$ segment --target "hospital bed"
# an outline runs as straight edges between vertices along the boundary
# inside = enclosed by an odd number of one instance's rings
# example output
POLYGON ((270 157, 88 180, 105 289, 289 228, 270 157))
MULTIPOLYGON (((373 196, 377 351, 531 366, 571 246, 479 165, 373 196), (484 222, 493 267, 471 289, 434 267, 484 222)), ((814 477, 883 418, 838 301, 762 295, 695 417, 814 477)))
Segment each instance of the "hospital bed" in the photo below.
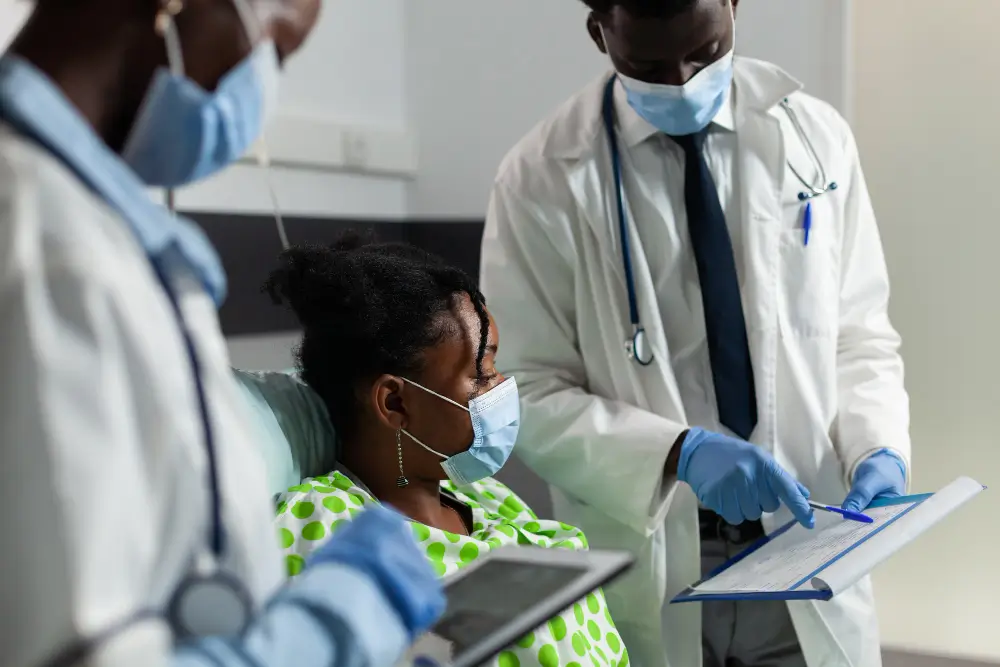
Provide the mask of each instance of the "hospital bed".
POLYGON ((324 405, 317 395, 292 371, 276 372, 233 370, 234 374, 251 410, 259 435, 255 443, 264 459, 268 470, 268 486, 272 494, 277 494, 301 482, 303 478, 328 474, 334 468, 336 460, 336 442, 333 429, 324 405))

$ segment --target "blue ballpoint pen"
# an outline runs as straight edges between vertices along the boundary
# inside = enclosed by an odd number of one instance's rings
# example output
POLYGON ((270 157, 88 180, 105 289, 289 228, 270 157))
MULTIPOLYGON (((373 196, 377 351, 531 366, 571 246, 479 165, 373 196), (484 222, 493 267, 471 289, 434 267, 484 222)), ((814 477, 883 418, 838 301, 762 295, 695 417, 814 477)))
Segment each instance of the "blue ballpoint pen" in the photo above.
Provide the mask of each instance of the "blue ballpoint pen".
POLYGON ((812 222, 811 202, 807 200, 805 207, 803 217, 803 227, 804 245, 808 246, 812 222))
POLYGON ((864 514, 842 509, 838 507, 825 505, 809 500, 808 504, 815 509, 839 514, 846 519, 868 524, 875 522, 872 518, 864 514))

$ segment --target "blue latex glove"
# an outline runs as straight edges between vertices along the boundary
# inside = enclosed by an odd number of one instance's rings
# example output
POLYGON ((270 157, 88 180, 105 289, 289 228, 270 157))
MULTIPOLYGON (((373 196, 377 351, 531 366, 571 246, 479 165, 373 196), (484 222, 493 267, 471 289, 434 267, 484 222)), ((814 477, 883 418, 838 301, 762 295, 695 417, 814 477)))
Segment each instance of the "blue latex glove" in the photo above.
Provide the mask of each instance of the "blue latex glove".
POLYGON ((413 639, 428 630, 444 611, 446 602, 439 579, 417 546, 408 523, 400 514, 381 506, 372 506, 338 531, 334 537, 312 554, 309 565, 332 562, 350 566, 365 573, 376 582, 393 605, 413 639))
POLYGON ((877 452, 857 466, 852 487, 842 506, 843 509, 858 512, 864 511, 874 499, 886 497, 898 497, 906 491, 905 463, 895 454, 886 448, 877 452))
POLYGON ((808 503, 809 492, 778 464, 768 452, 745 441, 697 428, 691 428, 682 445, 678 467, 678 478, 692 488, 701 503, 721 516, 731 525, 737 525, 747 520, 758 520, 764 512, 774 512, 784 503, 800 523, 811 529, 815 523, 813 512, 808 503))

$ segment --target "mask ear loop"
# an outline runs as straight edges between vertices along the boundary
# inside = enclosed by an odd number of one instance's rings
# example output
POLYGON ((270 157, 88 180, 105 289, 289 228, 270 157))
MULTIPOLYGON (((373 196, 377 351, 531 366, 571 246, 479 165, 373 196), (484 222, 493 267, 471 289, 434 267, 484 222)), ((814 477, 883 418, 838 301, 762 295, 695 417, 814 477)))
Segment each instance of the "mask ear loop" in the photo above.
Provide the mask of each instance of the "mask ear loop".
POLYGON ((176 27, 175 17, 184 9, 183 0, 164 0, 157 14, 154 26, 156 33, 164 39, 168 66, 172 74, 179 76, 184 76, 185 72, 183 61, 183 55, 176 27))
POLYGON ((471 412, 469 407, 461 405, 461 404, 428 388, 423 386, 420 384, 405 378, 401 378, 404 382, 420 389, 459 408, 467 412, 471 412))
POLYGON ((735 15, 735 7, 734 0, 729 0, 729 4, 731 12, 733 39, 733 52, 735 56, 735 51, 737 32, 736 20, 735 15))
POLYGON ((256 157, 258 164, 264 171, 264 175, 273 209, 273 214, 280 242, 283 250, 287 250, 290 246, 277 193, 274 184, 270 160, 266 147, 266 136, 262 132, 256 151, 256 157))
MULTIPOLYGON (((427 451, 444 460, 451 458, 449 456, 442 454, 433 449, 414 436, 403 427, 400 432, 406 435, 418 445, 427 451)), ((400 459, 401 457, 401 448, 400 450, 400 459)))
MULTIPOLYGON (((282 249, 287 250, 290 246, 278 196, 274 183, 269 153, 267 149, 267 137, 263 131, 256 145, 255 156, 258 165, 264 172, 264 177, 272 207, 275 223, 282 249)), ((256 47, 264 35, 263 23, 260 17, 246 0, 233 0, 234 7, 239 15, 252 49, 256 47)))
MULTIPOLYGON (((182 0, 163 0, 154 22, 154 30, 164 41, 168 66, 173 76, 184 76, 183 55, 176 27, 175 18, 183 9, 184 5, 182 0)), ((171 212, 176 212, 175 192, 172 188, 168 188, 165 193, 165 204, 171 212)))

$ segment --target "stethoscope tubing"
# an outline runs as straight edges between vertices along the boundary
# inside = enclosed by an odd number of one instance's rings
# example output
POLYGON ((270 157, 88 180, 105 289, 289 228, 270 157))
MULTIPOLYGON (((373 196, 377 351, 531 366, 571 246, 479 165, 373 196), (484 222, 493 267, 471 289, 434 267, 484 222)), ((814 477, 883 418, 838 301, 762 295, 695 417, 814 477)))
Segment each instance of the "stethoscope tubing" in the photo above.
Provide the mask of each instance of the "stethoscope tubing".
MULTIPOLYGON (((621 243, 621 250, 626 283, 631 333, 625 345, 628 356, 642 366, 652 365, 655 357, 650 349, 648 357, 643 354, 643 349, 647 347, 646 332, 640 321, 631 255, 630 240, 625 212, 621 157, 615 132, 614 91, 617 75, 612 75, 605 86, 602 105, 602 118, 609 146, 616 202, 615 211, 617 218, 621 243)), ((817 169, 818 184, 808 182, 788 160, 787 167, 806 190, 798 195, 800 201, 807 202, 838 188, 837 182, 828 182, 824 165, 788 99, 784 98, 780 105, 788 116, 799 138, 817 169)))

